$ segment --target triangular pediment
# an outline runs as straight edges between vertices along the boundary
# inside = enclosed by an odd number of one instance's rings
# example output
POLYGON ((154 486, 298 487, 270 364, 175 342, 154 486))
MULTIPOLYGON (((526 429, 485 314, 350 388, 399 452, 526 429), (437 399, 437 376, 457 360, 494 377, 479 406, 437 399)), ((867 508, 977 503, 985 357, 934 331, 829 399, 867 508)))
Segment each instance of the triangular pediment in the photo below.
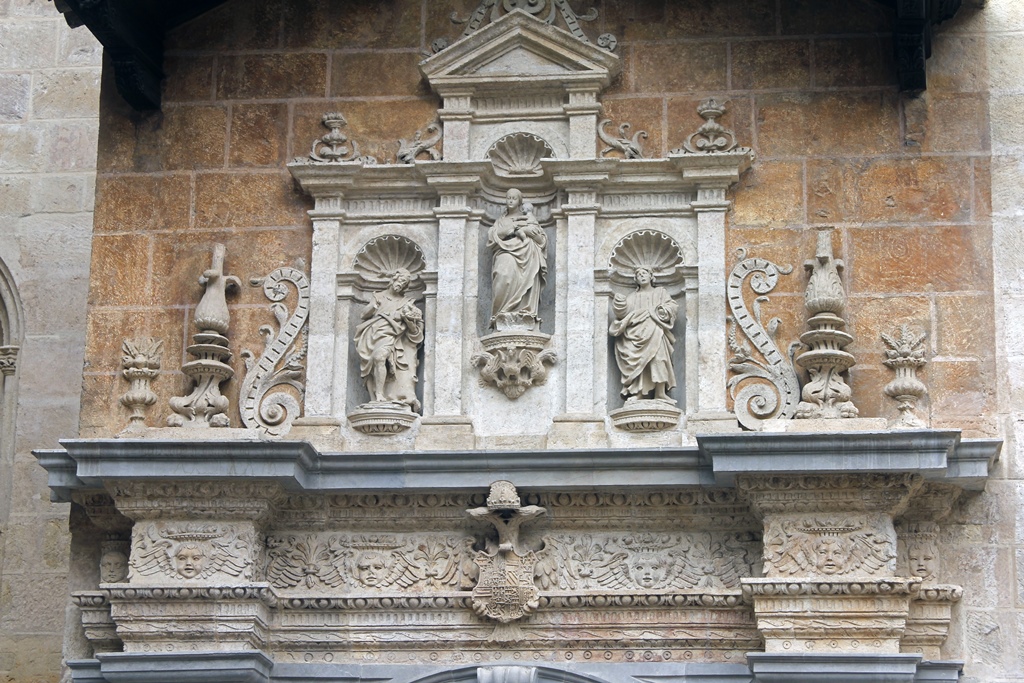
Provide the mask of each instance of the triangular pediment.
POLYGON ((561 81, 570 84, 589 81, 603 87, 618 73, 620 65, 618 56, 517 9, 478 31, 461 39, 444 50, 421 63, 421 69, 433 86, 472 85, 503 83, 513 83, 516 90, 530 83, 522 79, 536 79, 545 84, 561 81))

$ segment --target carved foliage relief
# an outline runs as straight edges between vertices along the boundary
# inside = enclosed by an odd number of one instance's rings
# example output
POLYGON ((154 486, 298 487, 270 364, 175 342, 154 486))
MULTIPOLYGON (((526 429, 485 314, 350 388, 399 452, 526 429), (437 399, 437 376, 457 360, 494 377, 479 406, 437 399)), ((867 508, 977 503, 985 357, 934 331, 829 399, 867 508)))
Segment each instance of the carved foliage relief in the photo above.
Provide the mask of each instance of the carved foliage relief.
MULTIPOLYGON (((622 592, 726 590, 739 588, 740 578, 756 573, 756 539, 745 533, 716 534, 699 532, 678 534, 641 534, 559 533, 544 536, 536 550, 523 550, 533 567, 531 580, 540 591, 585 590, 622 592)), ((275 589, 320 592, 334 588, 340 592, 469 591, 478 584, 481 560, 494 555, 499 544, 493 539, 425 534, 397 534, 285 533, 268 536, 266 578, 275 589)))
POLYGON ((894 533, 885 531, 884 524, 870 515, 854 516, 826 515, 789 516, 774 519, 767 523, 764 541, 765 575, 769 578, 795 576, 825 577, 892 576, 895 569, 896 547, 894 533))
POLYGON ((230 525, 207 523, 169 523, 156 522, 146 525, 137 525, 133 530, 132 550, 129 566, 129 581, 168 578, 178 580, 252 579, 257 550, 254 532, 250 529, 237 529, 230 525))

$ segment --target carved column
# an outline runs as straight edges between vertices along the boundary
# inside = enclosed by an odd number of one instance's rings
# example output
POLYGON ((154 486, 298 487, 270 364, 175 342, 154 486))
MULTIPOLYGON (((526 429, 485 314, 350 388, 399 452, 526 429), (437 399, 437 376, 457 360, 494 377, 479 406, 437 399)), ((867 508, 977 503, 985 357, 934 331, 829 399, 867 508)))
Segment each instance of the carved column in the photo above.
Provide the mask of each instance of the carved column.
POLYGON ((344 405, 336 405, 337 373, 342 373, 343 379, 346 366, 343 354, 338 354, 338 344, 345 343, 348 339, 338 339, 335 323, 335 311, 338 297, 336 275, 339 271, 340 230, 346 216, 341 207, 343 196, 340 192, 333 196, 316 198, 316 207, 310 214, 313 223, 312 258, 310 273, 310 310, 308 328, 308 353, 305 401, 305 420, 312 418, 336 417, 344 413, 344 405))
POLYGON ((844 672, 846 682, 904 680, 890 675, 909 668, 911 681, 918 656, 900 654, 900 641, 906 628, 911 599, 921 587, 919 577, 900 577, 897 571, 897 546, 893 518, 922 484, 918 474, 850 474, 830 475, 737 476, 737 485, 764 522, 764 578, 742 579, 744 596, 753 602, 758 627, 765 641, 765 653, 747 655, 758 680, 790 680, 807 666, 808 656, 815 661, 822 679, 844 672), (872 667, 858 671, 869 659, 872 667))
POLYGON ((569 143, 570 159, 591 159, 595 157, 596 146, 595 135, 601 106, 597 101, 597 93, 591 84, 578 90, 569 89, 569 103, 564 108, 569 117, 569 143))
POLYGON ((581 423, 590 423, 586 433, 586 446, 606 445, 603 420, 595 415, 595 348, 592 340, 604 341, 604 330, 597 331, 595 325, 595 290, 594 261, 596 220, 600 209, 597 190, 598 185, 607 178, 607 174, 588 174, 584 176, 556 176, 556 183, 566 186, 568 195, 566 203, 560 207, 567 221, 566 262, 566 287, 562 290, 567 298, 560 308, 565 311, 566 338, 564 378, 566 378, 564 415, 557 417, 549 438, 549 447, 572 447, 578 445, 581 423))
POLYGON ((699 187, 696 201, 691 204, 697 216, 697 251, 700 255, 698 278, 698 320, 699 360, 697 384, 697 421, 720 422, 722 426, 735 426, 735 417, 726 409, 726 355, 723 350, 726 343, 725 213, 731 204, 726 198, 727 183, 699 187))
POLYGON ((472 335, 466 333, 464 317, 466 273, 472 271, 467 262, 467 232, 472 214, 468 197, 479 182, 477 175, 433 176, 429 181, 439 189, 439 206, 433 211, 438 220, 436 305, 433 330, 428 330, 433 336, 433 372, 424 393, 425 404, 417 448, 445 448, 468 449, 474 446, 472 423, 464 415, 462 384, 465 369, 462 359, 468 356, 464 346, 472 335))
POLYGON ((110 488, 119 512, 134 520, 127 585, 116 584, 109 587, 111 613, 126 652, 177 651, 195 650, 229 652, 259 649, 264 645, 267 622, 267 603, 273 600, 260 580, 259 562, 263 554, 263 521, 278 490, 275 484, 184 481, 173 483, 136 481, 119 483, 110 488))

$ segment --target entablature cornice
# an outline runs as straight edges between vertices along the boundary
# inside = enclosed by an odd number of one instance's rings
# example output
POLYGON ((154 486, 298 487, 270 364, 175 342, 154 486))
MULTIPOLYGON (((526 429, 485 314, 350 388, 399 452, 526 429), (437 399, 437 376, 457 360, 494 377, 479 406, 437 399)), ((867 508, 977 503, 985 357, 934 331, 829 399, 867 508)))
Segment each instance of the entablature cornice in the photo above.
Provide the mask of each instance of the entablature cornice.
POLYGON ((49 474, 49 484, 56 500, 68 501, 73 490, 101 490, 108 482, 138 480, 233 480, 276 481, 284 490, 314 492, 479 489, 502 477, 534 491, 616 488, 734 486, 739 474, 751 478, 779 477, 810 482, 786 485, 815 489, 812 478, 823 479, 846 475, 853 490, 859 482, 900 476, 935 482, 954 481, 971 490, 981 490, 1002 443, 995 440, 962 440, 958 431, 922 430, 902 432, 786 433, 751 432, 697 436, 697 446, 675 448, 497 452, 443 451, 412 453, 322 453, 307 441, 126 439, 64 440, 63 449, 35 451, 36 457, 49 474), (965 458, 976 475, 963 477, 965 458))

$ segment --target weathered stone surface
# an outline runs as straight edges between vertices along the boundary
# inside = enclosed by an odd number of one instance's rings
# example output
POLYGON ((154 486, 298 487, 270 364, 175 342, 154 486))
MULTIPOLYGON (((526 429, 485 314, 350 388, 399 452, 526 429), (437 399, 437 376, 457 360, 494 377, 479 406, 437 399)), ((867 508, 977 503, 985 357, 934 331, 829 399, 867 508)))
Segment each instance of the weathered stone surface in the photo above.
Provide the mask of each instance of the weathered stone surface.
POLYGON ((847 252, 851 269, 851 284, 856 290, 883 292, 919 292, 931 289, 942 291, 957 291, 963 289, 982 289, 989 274, 988 257, 989 241, 983 231, 970 226, 959 226, 924 228, 906 226, 895 228, 859 228, 850 230, 850 242, 847 252))
POLYGON ((288 106, 283 104, 267 105, 243 105, 239 104, 232 107, 229 159, 230 166, 281 166, 286 160, 288 117, 288 106))
POLYGON ((27 74, 0 74, 0 123, 10 123, 24 120, 28 114, 30 99, 31 77, 27 74))
POLYGON ((845 2, 841 0, 784 0, 781 4, 780 22, 783 34, 833 34, 872 33, 888 29, 894 13, 876 6, 845 2))
POLYGON ((804 204, 801 200, 804 186, 804 168, 802 163, 764 161, 755 164, 743 177, 734 191, 735 202, 729 217, 732 226, 755 226, 780 227, 805 222, 804 204))
POLYGON ((259 174, 247 174, 215 173, 203 174, 196 183, 195 216, 195 226, 199 229, 268 226, 288 227, 301 225, 302 216, 309 207, 306 202, 295 189, 287 176, 278 171, 259 174))
POLYGON ((860 94, 810 93, 766 95, 757 100, 758 141, 759 151, 768 156, 814 155, 876 155, 896 152, 899 147, 899 116, 896 97, 890 90, 860 94))
POLYGON ((421 79, 417 65, 422 58, 418 53, 400 52, 343 52, 333 54, 331 66, 331 80, 329 96, 345 97, 357 92, 363 96, 425 96, 430 93, 421 79))
MULTIPOLYGON (((647 137, 641 140, 645 156, 651 159, 668 153, 664 132, 665 120, 662 101, 654 98, 631 98, 629 99, 603 99, 602 117, 613 121, 607 127, 608 132, 615 130, 623 123, 629 123, 631 127, 628 132, 630 137, 641 131, 646 131, 647 137)), ((603 149, 606 145, 598 142, 598 150, 603 149)))
POLYGON ((727 62, 725 46, 719 43, 683 43, 675 45, 651 45, 642 52, 635 53, 634 59, 632 87, 635 92, 652 93, 674 93, 725 89, 726 83, 727 62), (685 70, 676 67, 681 64, 686 64, 685 70))
MULTIPOLYGON (((438 36, 430 34, 424 42, 420 42, 421 12, 419 6, 410 6, 401 0, 388 0, 372 3, 347 2, 340 6, 312 0, 285 3, 283 14, 284 46, 292 48, 315 48, 340 49, 377 48, 382 49, 395 48, 418 49, 438 36)), ((447 3, 443 6, 427 3, 427 11, 435 11, 446 16, 463 8, 457 3, 447 3)), ((466 17, 475 6, 468 6, 459 15, 466 17)))
POLYGON ((227 49, 232 50, 254 50, 274 48, 279 45, 281 37, 281 12, 283 3, 278 0, 265 0, 261 2, 223 5, 208 13, 198 20, 192 21, 170 32, 166 39, 166 49, 171 52, 179 50, 227 49))
POLYGON ((994 309, 994 303, 988 295, 965 294, 957 296, 936 296, 936 353, 942 356, 984 358, 992 358, 995 350, 985 340, 995 336, 995 321, 991 313, 994 309))
POLYGON ((191 55, 182 57, 174 56, 167 56, 163 66, 166 76, 164 81, 162 97, 169 101, 175 102, 188 101, 205 101, 214 99, 215 95, 213 76, 214 61, 212 57, 191 55))
POLYGON ((98 177, 96 189, 97 209, 94 219, 94 229, 96 233, 120 233, 155 230, 184 230, 190 226, 192 198, 192 180, 186 173, 154 175, 106 175, 98 177))
POLYGON ((92 271, 106 273, 104 278, 93 279, 90 285, 89 302, 91 306, 104 305, 143 305, 149 302, 151 287, 149 280, 151 244, 150 239, 144 236, 125 234, 114 236, 110 235, 94 237, 92 253, 92 271))
POLYGON ((218 63, 217 80, 217 97, 223 99, 273 98, 323 96, 327 86, 326 80, 327 58, 325 54, 305 53, 272 53, 257 55, 244 55, 225 57, 218 63))
POLYGON ((32 102, 33 116, 37 118, 58 119, 92 117, 97 110, 99 91, 100 77, 94 68, 53 70, 37 77, 33 84, 32 102))
POLYGON ((738 42, 732 46, 731 81, 733 87, 748 90, 775 89, 783 88, 796 90, 809 87, 811 80, 811 47, 808 40, 767 40, 738 42))
POLYGON ((839 88, 844 87, 890 86, 896 85, 896 72, 893 60, 893 48, 890 39, 875 36, 815 40, 814 45, 815 66, 814 83, 817 87, 839 88))

